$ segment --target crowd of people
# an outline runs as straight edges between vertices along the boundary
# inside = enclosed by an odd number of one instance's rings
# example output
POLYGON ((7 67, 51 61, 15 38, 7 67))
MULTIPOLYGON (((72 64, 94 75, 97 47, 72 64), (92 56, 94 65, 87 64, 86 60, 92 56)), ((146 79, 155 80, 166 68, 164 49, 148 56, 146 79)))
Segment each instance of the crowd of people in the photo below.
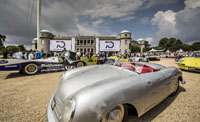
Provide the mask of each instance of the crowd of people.
MULTIPOLYGON (((139 57, 143 56, 143 57, 147 56, 156 55, 161 56, 161 57, 165 55, 168 56, 172 56, 176 57, 177 55, 184 54, 188 54, 188 52, 186 53, 167 53, 161 52, 153 53, 149 52, 141 53, 131 53, 127 51, 124 52, 124 54, 120 54, 116 52, 103 52, 103 51, 96 54, 95 54, 92 52, 85 53, 78 51, 77 51, 75 55, 76 55, 76 59, 80 59, 81 57, 86 56, 90 59, 92 56, 96 56, 100 58, 106 58, 112 56, 117 56, 121 58, 139 57)), ((31 51, 23 51, 17 50, 17 51, 13 53, 12 51, 7 52, 4 56, 3 54, 3 58, 7 58, 8 54, 11 58, 18 59, 32 60, 36 59, 45 58, 53 56, 55 57, 57 56, 61 56, 61 53, 62 53, 68 50, 64 49, 62 52, 51 52, 47 54, 43 53, 43 51, 37 51, 39 50, 34 51, 30 50, 31 51)))
POLYGON ((12 51, 9 52, 9 56, 15 59, 22 59, 29 60, 38 59, 42 58, 43 54, 43 53, 37 50, 35 51, 29 50, 31 51, 24 51, 24 52, 17 50, 17 51, 13 53, 12 51))

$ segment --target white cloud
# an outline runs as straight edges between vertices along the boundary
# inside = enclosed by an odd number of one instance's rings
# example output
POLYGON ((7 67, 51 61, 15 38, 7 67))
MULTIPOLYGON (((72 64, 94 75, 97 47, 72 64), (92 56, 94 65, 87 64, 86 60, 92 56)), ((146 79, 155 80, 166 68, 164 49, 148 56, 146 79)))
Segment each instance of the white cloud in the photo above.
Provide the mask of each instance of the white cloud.
POLYGON ((90 26, 85 24, 86 25, 82 24, 83 25, 78 24, 77 27, 78 25, 78 33, 81 35, 101 35, 99 31, 94 28, 90 26))
POLYGON ((100 24, 104 22, 104 20, 103 19, 99 19, 97 20, 93 22, 92 21, 92 25, 95 27, 99 27, 100 24))
POLYGON ((193 8, 194 9, 200 6, 200 0, 186 0, 185 2, 186 8, 193 8))
POLYGON ((152 44, 154 41, 155 40, 151 37, 147 37, 149 38, 144 39, 150 43, 148 44, 152 44))
POLYGON ((165 12, 161 11, 159 11, 155 14, 153 19, 151 20, 152 24, 158 26, 158 30, 157 35, 161 37, 166 36, 173 36, 177 34, 177 29, 175 27, 176 22, 175 19, 176 13, 174 11, 170 10, 169 10, 165 12))
POLYGON ((124 17, 120 18, 120 21, 123 22, 129 21, 134 19, 136 17, 132 16, 127 16, 129 17, 124 17))
POLYGON ((177 12, 170 10, 164 12, 162 11, 158 11, 154 16, 151 21, 153 25, 155 25, 158 27, 157 38, 161 38, 165 36, 168 37, 173 37, 178 38, 185 42, 194 41, 200 40, 200 33, 199 35, 200 29, 200 23, 199 25, 200 19, 200 1, 198 0, 186 0, 185 3, 185 7, 184 9, 177 12))
POLYGON ((144 1, 142 0, 117 0, 119 1, 113 0, 96 0, 96 3, 93 4, 93 6, 82 12, 81 15, 84 15, 89 16, 93 18, 104 17, 117 18, 126 17, 130 18, 129 16, 134 14, 135 12, 136 11, 142 6, 144 1))
POLYGON ((145 3, 145 8, 148 8, 153 7, 158 5, 162 5, 171 4, 178 2, 180 0, 146 0, 145 3))

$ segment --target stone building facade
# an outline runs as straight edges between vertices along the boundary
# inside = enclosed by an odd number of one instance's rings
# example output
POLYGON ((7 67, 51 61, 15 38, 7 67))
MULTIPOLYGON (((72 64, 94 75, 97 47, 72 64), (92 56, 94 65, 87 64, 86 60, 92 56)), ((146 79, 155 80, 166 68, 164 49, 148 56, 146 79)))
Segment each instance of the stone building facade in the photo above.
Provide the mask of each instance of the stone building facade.
POLYGON ((132 41, 131 32, 130 32, 126 30, 121 31, 119 35, 113 36, 83 36, 79 35, 75 36, 60 36, 52 35, 54 34, 47 30, 41 30, 40 35, 40 46, 38 49, 37 44, 37 38, 36 38, 32 40, 32 50, 36 50, 36 49, 44 52, 45 53, 49 53, 50 51, 50 40, 71 40, 72 42, 72 51, 79 51, 85 53, 93 52, 94 54, 99 52, 99 45, 101 41, 107 40, 111 40, 120 41, 120 50, 117 51, 117 53, 119 53, 123 54, 125 51, 130 52, 131 46, 133 44, 135 44, 135 42, 133 43, 132 41))

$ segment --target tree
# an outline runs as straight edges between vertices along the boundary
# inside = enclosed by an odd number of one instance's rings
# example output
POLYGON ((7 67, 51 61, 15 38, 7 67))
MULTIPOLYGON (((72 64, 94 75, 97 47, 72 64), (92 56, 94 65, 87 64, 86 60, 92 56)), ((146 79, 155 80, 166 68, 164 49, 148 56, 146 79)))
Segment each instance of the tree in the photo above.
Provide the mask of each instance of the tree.
MULTIPOLYGON (((166 38, 162 38, 159 42, 159 44, 158 48, 163 49, 166 51, 166 50, 170 50, 172 52, 176 52, 178 50, 182 49, 183 45, 183 42, 182 44, 181 40, 174 38, 168 38, 170 39, 166 38)), ((184 46, 185 48, 189 48, 185 45, 184 46)))
POLYGON ((19 50, 22 51, 26 51, 26 47, 25 49, 24 45, 18 45, 19 50))
POLYGON ((143 51, 145 52, 151 50, 150 46, 151 46, 148 41, 145 41, 145 47, 143 51))
POLYGON ((6 36, 2 34, 0 34, 0 51, 4 50, 5 48, 3 42, 5 42, 6 36))
POLYGON ((190 45, 186 44, 182 44, 181 50, 182 49, 184 51, 191 51, 192 49, 190 45))
POLYGON ((15 52, 19 50, 20 50, 18 46, 8 46, 5 48, 9 51, 15 52))
POLYGON ((192 50, 195 51, 200 50, 200 42, 194 42, 191 46, 192 50))
POLYGON ((140 52, 140 50, 141 50, 139 46, 133 45, 131 48, 131 52, 133 53, 140 52))
POLYGON ((159 41, 159 45, 157 46, 164 48, 165 48, 168 41, 168 38, 163 38, 159 41))

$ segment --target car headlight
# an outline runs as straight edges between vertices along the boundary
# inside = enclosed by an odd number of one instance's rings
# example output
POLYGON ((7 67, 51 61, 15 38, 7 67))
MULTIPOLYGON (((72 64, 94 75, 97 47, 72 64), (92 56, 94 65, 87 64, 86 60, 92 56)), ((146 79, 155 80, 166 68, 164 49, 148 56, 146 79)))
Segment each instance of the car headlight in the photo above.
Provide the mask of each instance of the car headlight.
POLYGON ((64 115, 64 122, 71 122, 75 111, 75 104, 74 100, 67 100, 67 102, 65 102, 64 115))
POLYGON ((185 61, 183 59, 179 59, 179 60, 177 61, 181 63, 185 61))

